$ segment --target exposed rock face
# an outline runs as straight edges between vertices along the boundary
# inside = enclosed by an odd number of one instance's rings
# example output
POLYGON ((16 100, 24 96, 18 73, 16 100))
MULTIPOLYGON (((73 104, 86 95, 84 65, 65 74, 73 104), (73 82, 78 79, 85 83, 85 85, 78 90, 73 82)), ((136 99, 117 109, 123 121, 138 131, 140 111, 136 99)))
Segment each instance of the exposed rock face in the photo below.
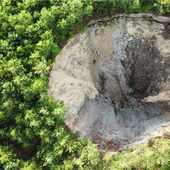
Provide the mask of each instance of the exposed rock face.
MULTIPOLYGON (((117 150, 127 145, 133 146, 145 141, 161 127, 170 125, 170 38, 168 33, 169 29, 168 25, 164 23, 151 21, 146 21, 141 17, 136 18, 132 17, 127 18, 121 17, 117 17, 115 21, 116 25, 112 26, 108 26, 102 29, 97 22, 92 26, 86 30, 84 34, 75 36, 70 42, 62 51, 60 55, 56 56, 56 61, 53 66, 50 76, 50 87, 49 91, 54 96, 56 100, 63 100, 68 107, 66 118, 66 123, 72 130, 81 132, 81 138, 90 138, 102 148, 113 150, 117 150)), ((163 19, 169 22, 169 18, 163 19)))

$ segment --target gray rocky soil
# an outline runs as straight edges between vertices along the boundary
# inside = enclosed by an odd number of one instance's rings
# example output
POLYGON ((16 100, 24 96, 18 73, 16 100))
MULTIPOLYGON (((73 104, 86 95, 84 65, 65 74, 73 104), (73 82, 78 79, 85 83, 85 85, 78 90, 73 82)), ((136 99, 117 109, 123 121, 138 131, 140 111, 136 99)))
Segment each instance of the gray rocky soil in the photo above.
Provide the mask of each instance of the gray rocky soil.
POLYGON ((137 16, 133 14, 126 18, 121 15, 117 15, 112 17, 106 27, 102 26, 102 20, 92 22, 90 27, 86 29, 84 34, 80 34, 70 40, 69 44, 65 46, 60 54, 56 56, 56 61, 53 66, 50 76, 50 87, 49 92, 54 96, 56 100, 63 100, 68 108, 66 115, 66 123, 74 132, 79 131, 81 132, 80 138, 92 138, 93 142, 99 144, 99 148, 115 151, 122 149, 128 145, 131 147, 144 142, 154 135, 159 135, 163 132, 163 128, 170 126, 170 33, 170 19, 163 17, 161 18, 148 14, 148 20, 141 14, 137 16), (109 23, 113 23, 113 18, 115 25, 109 23))

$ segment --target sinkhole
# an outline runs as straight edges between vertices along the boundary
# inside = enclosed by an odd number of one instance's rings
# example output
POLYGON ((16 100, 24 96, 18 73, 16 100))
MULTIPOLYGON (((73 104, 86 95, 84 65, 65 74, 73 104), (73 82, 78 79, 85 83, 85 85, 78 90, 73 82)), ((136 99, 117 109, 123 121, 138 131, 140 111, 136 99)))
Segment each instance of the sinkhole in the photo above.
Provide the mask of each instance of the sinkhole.
POLYGON ((91 138, 93 142, 98 144, 101 149, 105 149, 115 151, 125 148, 127 146, 134 146, 144 142, 152 136, 157 130, 170 124, 170 37, 167 33, 170 29, 170 25, 163 23, 154 21, 151 17, 148 21, 144 20, 142 16, 137 18, 130 16, 126 18, 121 16, 114 18, 115 25, 111 26, 108 21, 108 26, 102 27, 102 21, 96 22, 87 29, 84 34, 77 35, 65 46, 60 54, 56 56, 56 61, 53 66, 50 76, 50 87, 49 92, 54 96, 56 100, 60 100, 64 101, 68 108, 65 118, 67 126, 75 132, 80 131, 80 138, 84 139, 91 138))

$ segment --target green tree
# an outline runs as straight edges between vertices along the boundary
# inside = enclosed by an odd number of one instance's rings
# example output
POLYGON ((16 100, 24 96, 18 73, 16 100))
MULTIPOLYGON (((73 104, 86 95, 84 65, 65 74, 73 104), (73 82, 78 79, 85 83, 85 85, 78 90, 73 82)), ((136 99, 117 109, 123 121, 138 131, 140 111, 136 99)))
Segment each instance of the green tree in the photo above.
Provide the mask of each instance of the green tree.
MULTIPOLYGON (((0 3, 0 100, 0 169, 19 169, 23 170, 60 169, 119 169, 136 167, 139 168, 150 168, 161 167, 165 169, 169 167, 169 144, 162 139, 163 149, 149 148, 145 159, 136 154, 135 159, 132 155, 125 157, 118 155, 113 159, 113 155, 107 154, 102 161, 99 157, 98 147, 89 141, 77 139, 75 134, 66 131, 63 124, 66 107, 62 101, 57 101, 47 93, 49 80, 48 76, 56 55, 60 53, 61 48, 66 41, 73 33, 75 28, 81 30, 83 20, 89 20, 91 16, 102 16, 112 14, 119 10, 123 10, 125 13, 134 12, 145 12, 156 11, 161 14, 166 14, 169 10, 170 5, 169 0, 145 2, 136 0, 134 1, 107 1, 59 0, 51 0, 47 1, 37 0, 2 0, 0 3), (157 157, 161 154, 161 158, 157 157)), ((161 144, 155 145, 161 148, 161 144)))

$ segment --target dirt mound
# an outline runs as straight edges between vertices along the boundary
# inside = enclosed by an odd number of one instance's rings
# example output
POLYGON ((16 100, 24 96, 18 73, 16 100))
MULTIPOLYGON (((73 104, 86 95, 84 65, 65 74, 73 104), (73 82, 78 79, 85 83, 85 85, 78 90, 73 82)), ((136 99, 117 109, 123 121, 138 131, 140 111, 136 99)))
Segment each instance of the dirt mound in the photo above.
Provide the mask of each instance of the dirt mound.
POLYGON ((144 142, 152 135, 162 127, 170 125, 170 113, 169 111, 170 105, 170 40, 168 35, 169 27, 168 22, 170 18, 164 18, 165 23, 161 23, 160 18, 156 20, 154 16, 147 21, 143 19, 147 17, 135 17, 132 15, 127 18, 120 16, 115 16, 115 26, 108 25, 107 27, 100 26, 101 21, 97 22, 88 28, 84 34, 75 36, 70 42, 62 51, 60 55, 56 56, 56 61, 53 66, 50 76, 50 88, 49 92, 54 96, 56 100, 63 100, 68 107, 66 118, 66 123, 72 130, 81 132, 81 138, 92 138, 93 142, 98 143, 101 148, 112 150, 118 150, 128 145, 132 146, 144 142))

